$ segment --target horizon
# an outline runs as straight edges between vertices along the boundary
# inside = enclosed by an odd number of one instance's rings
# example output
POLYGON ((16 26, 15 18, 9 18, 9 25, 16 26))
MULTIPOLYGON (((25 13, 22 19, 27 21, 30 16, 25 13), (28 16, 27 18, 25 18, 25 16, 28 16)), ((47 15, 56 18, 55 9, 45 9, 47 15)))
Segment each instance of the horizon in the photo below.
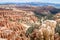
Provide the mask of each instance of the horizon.
POLYGON ((43 0, 45 1, 39 0, 34 0, 36 1, 32 0, 0 0, 0 4, 3 3, 1 4, 6 3, 24 3, 35 2, 47 3, 49 3, 60 4, 60 0, 43 0))

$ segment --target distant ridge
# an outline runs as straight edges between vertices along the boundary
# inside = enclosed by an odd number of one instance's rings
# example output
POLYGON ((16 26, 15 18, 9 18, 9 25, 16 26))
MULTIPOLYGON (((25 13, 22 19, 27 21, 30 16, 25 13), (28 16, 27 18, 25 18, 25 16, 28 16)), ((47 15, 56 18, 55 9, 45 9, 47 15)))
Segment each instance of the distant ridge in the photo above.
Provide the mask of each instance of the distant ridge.
POLYGON ((15 5, 13 4, 18 5, 26 5, 37 6, 53 6, 57 8, 60 8, 60 4, 50 3, 45 3, 37 2, 33 2, 21 3, 16 3, 10 2, 12 3, 0 3, 0 5, 8 5, 12 4, 15 5))

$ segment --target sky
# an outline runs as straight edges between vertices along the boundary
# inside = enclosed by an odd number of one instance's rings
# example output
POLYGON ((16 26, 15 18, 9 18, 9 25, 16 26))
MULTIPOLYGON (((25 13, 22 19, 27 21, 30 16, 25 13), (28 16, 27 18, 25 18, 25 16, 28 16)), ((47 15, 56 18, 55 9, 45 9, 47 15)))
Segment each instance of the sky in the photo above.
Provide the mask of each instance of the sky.
POLYGON ((15 3, 21 2, 19 3, 28 2, 38 2, 49 3, 53 3, 60 4, 60 0, 0 0, 0 3, 12 2, 17 2, 15 3))

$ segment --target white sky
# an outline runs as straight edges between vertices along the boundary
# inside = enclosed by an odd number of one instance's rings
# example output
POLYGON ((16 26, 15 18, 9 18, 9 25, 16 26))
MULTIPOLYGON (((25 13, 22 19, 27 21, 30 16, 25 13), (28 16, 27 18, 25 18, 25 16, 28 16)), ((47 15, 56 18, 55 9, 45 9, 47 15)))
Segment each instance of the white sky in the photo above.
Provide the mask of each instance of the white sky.
POLYGON ((60 0, 0 0, 0 3, 7 2, 39 2, 50 3, 59 3, 60 5, 60 0))

